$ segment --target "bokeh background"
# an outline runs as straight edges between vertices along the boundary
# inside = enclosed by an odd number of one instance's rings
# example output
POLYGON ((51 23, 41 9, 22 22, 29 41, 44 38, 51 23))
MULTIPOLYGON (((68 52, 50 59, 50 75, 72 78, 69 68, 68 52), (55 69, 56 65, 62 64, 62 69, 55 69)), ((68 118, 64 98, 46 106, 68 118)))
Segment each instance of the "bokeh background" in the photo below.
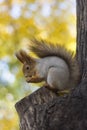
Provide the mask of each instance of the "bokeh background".
POLYGON ((0 130, 19 130, 19 120, 14 106, 16 102, 25 96, 36 90, 38 87, 35 85, 33 86, 26 83, 21 70, 22 66, 18 61, 15 56, 15 52, 21 48, 26 49, 27 44, 29 43, 29 39, 35 36, 35 37, 40 38, 56 43, 56 42, 62 44, 72 51, 76 52, 75 51, 76 45, 76 5, 75 0, 0 0, 0 130))

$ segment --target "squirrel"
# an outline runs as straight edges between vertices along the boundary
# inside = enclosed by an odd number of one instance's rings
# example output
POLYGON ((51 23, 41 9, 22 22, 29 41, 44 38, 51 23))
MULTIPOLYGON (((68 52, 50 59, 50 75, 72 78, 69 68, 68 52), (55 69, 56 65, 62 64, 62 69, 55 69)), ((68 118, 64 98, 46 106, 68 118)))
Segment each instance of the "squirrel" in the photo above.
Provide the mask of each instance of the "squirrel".
POLYGON ((58 44, 55 45, 55 44, 50 43, 43 40, 41 40, 33 39, 32 41, 31 39, 31 44, 29 44, 29 48, 30 52, 32 52, 38 57, 36 58, 32 57, 29 55, 23 50, 21 50, 16 53, 16 57, 17 57, 19 61, 23 63, 23 72, 27 82, 30 83, 38 83, 44 81, 45 81, 46 85, 50 89, 54 91, 60 91, 69 89, 69 90, 76 86, 78 83, 79 85, 80 77, 80 72, 78 64, 76 58, 72 55, 74 54, 62 46, 58 44))

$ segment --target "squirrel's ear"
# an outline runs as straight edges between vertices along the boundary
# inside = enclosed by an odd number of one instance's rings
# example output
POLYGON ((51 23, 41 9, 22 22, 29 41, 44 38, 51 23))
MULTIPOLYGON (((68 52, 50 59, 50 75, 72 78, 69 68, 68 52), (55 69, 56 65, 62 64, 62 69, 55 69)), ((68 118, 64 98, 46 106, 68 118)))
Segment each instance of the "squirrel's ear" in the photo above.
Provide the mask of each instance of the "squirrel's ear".
POLYGON ((33 63, 34 61, 34 59, 28 55, 25 51, 21 50, 20 53, 20 54, 22 58, 23 64, 24 62, 29 63, 33 63))
POLYGON ((16 56, 18 59, 19 60, 23 63, 26 62, 26 63, 30 63, 34 62, 34 59, 29 56, 24 50, 20 50, 20 51, 16 53, 16 56))
POLYGON ((24 59, 22 55, 21 56, 21 51, 16 52, 15 54, 17 58, 20 62, 24 63, 24 59))

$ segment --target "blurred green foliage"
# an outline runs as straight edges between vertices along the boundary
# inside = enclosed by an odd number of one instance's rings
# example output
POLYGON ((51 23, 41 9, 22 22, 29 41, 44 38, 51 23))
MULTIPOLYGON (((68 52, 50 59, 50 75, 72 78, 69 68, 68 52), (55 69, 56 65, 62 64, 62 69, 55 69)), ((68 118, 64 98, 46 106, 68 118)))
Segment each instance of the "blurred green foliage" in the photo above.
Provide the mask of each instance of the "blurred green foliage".
POLYGON ((38 88, 36 86, 32 86, 26 83, 21 70, 21 65, 18 61, 15 56, 15 52, 21 48, 26 49, 29 42, 29 39, 35 36, 35 37, 45 39, 55 43, 56 42, 66 45, 68 49, 75 51, 76 44, 75 43, 76 30, 75 29, 76 24, 75 9, 75 0, 69 0, 71 1, 63 0, 13 0, 0 0, 0 130, 19 130, 18 125, 19 123, 16 111, 15 112, 14 104, 20 99, 27 95, 33 91, 38 88))

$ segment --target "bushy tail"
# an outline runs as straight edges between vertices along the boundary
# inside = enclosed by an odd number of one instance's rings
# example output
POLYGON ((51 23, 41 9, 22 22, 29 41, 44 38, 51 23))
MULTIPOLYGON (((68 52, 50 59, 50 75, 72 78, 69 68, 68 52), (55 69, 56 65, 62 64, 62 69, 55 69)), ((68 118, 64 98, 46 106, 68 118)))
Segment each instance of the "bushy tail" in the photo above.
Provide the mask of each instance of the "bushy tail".
POLYGON ((73 57, 73 53, 69 51, 65 48, 62 46, 58 44, 55 45, 51 43, 47 42, 43 40, 41 40, 33 39, 32 41, 31 39, 31 44, 29 45, 29 49, 40 58, 42 58, 52 56, 56 56, 62 58, 67 64, 69 68, 70 72, 70 80, 71 84, 78 83, 78 82, 80 79, 80 74, 78 64, 74 56, 73 57))

